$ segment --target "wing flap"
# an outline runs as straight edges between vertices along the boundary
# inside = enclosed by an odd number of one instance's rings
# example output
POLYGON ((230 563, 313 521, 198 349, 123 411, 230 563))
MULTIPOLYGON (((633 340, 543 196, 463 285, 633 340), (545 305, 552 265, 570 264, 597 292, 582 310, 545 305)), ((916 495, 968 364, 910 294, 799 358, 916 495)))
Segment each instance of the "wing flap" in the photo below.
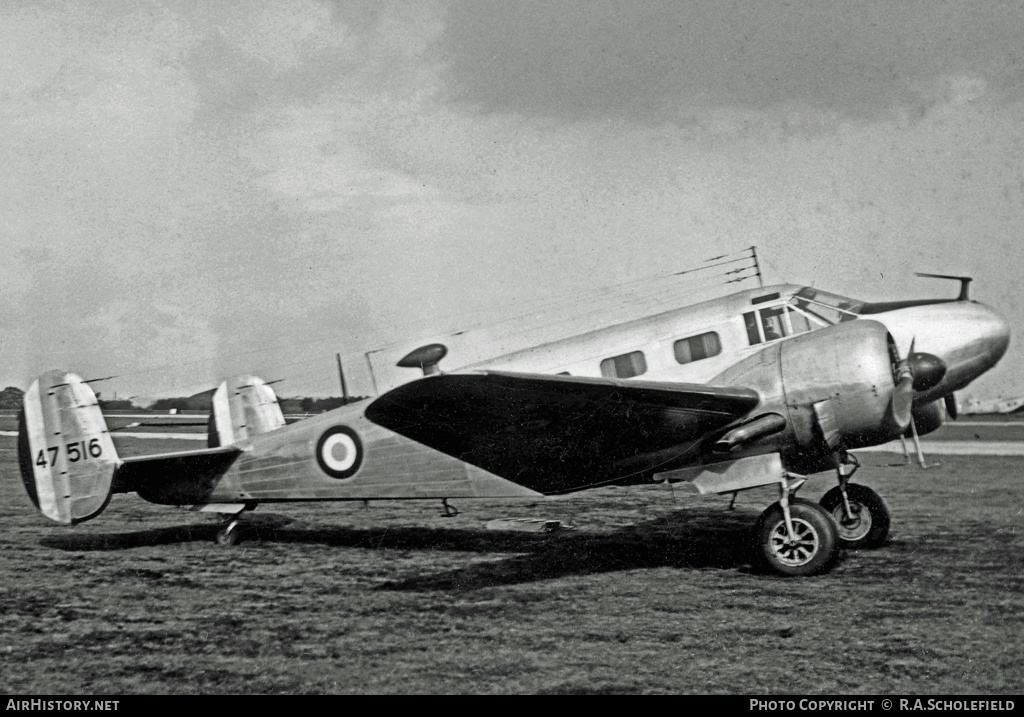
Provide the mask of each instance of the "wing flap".
POLYGON ((416 441, 536 491, 549 494, 567 492, 644 475, 656 466, 682 457, 709 434, 748 413, 761 400, 754 390, 742 388, 487 371, 433 376, 406 384, 381 396, 367 407, 365 414, 371 421, 416 441))

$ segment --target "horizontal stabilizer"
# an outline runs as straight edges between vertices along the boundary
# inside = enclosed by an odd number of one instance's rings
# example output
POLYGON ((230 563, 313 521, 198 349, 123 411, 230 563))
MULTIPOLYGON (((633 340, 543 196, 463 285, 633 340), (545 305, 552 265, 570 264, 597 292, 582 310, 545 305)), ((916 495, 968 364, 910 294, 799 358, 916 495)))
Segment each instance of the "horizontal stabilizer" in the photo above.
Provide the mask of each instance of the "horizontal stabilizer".
POLYGON ((221 447, 160 454, 128 457, 124 458, 114 477, 113 492, 136 492, 143 498, 153 503, 173 505, 193 505, 206 503, 218 480, 229 468, 242 451, 234 446, 221 447))
POLYGON ((34 381, 24 396, 23 410, 19 420, 19 463, 24 484, 32 501, 46 517, 63 524, 74 524, 95 517, 106 507, 111 491, 112 478, 119 461, 95 394, 89 385, 76 375, 60 371, 50 371, 34 381))

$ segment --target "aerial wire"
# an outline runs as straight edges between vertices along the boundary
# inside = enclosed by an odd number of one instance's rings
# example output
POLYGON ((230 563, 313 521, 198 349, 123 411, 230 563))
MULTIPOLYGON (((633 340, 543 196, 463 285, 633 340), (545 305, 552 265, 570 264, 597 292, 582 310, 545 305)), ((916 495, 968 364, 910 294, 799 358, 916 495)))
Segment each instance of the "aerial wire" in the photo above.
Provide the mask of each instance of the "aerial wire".
MULTIPOLYGON (((608 317, 602 325, 607 326, 631 320, 637 312, 658 308, 660 312, 692 304, 701 293, 756 278, 764 286, 755 246, 705 259, 703 265, 625 280, 593 289, 577 288, 523 302, 516 301, 518 312, 497 321, 464 321, 473 316, 484 316, 498 308, 486 307, 461 312, 453 317, 461 321, 441 331, 416 332, 423 336, 459 335, 487 328, 493 338, 504 339, 524 330, 522 323, 545 317, 524 329, 532 334, 571 324, 584 325, 583 331, 594 330, 600 326, 586 326, 585 321, 608 317), (732 267, 724 272, 711 270, 732 267)), ((342 341, 351 346, 353 342, 370 340, 375 331, 360 330, 325 335, 189 360, 135 368, 125 372, 115 372, 114 378, 133 379, 159 372, 179 372, 213 363, 230 363, 249 356, 268 356, 275 352, 342 341)), ((280 363, 262 363, 264 372, 279 373, 281 369, 319 363, 322 356, 299 361, 280 363)), ((385 339, 385 345, 368 351, 352 351, 345 354, 353 357, 387 350, 411 341, 389 342, 385 339)), ((422 325, 421 319, 389 325, 390 333, 422 325)), ((306 376, 321 375, 322 369, 289 373, 288 378, 295 381, 306 376)), ((154 388, 153 393, 189 388, 171 380, 177 385, 163 390, 154 388)), ((201 381, 190 386, 207 386, 210 381, 201 381)), ((341 352, 335 355, 340 363, 341 352)))

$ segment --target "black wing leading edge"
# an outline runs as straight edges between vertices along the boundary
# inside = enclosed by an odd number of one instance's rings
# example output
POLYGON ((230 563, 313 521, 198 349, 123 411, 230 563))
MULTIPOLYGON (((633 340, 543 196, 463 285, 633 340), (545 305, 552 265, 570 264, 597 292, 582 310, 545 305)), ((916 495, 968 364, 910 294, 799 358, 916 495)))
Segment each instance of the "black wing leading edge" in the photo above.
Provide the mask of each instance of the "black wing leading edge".
POLYGON ((640 480, 654 468, 691 455, 700 440, 751 411, 760 402, 757 392, 744 388, 543 375, 493 371, 489 372, 438 375, 405 384, 381 396, 366 408, 365 417, 385 428, 536 491, 549 494, 569 492, 608 483, 640 480))

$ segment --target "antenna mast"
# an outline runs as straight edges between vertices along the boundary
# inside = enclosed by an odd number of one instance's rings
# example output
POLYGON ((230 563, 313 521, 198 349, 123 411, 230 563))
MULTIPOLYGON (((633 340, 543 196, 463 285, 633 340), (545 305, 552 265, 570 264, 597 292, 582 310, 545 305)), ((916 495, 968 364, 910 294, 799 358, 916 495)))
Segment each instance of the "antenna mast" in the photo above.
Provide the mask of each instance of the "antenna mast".
POLYGON ((336 357, 342 394, 342 398, 347 402, 349 397, 341 360, 340 353, 336 353, 336 357))
POLYGON ((764 287, 764 283, 757 256, 756 245, 749 248, 751 252, 757 277, 759 282, 759 286, 762 288, 764 287))

